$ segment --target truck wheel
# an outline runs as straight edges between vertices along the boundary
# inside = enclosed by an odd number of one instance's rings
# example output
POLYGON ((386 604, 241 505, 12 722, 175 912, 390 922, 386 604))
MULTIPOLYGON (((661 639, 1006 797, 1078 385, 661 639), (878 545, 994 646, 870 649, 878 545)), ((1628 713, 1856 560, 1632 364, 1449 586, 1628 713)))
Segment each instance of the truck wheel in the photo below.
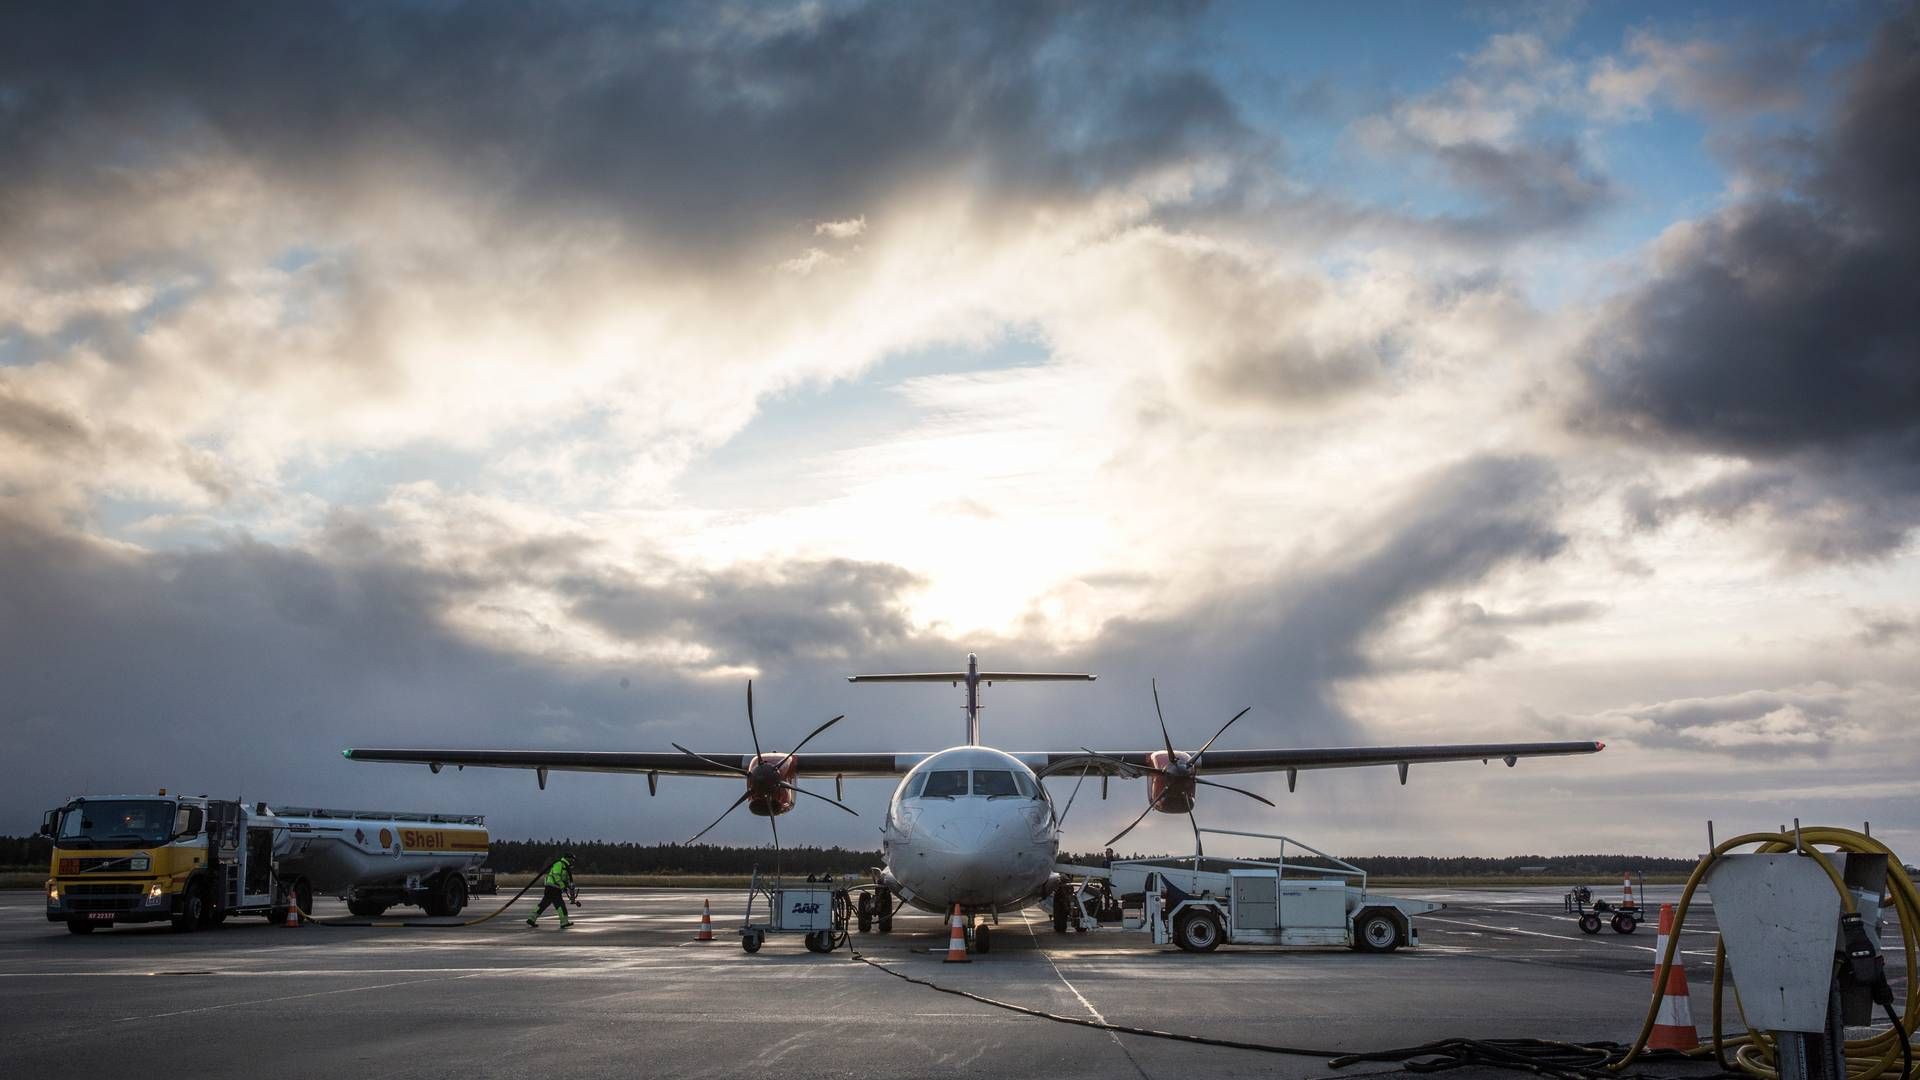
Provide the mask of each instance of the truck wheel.
POLYGON ((1195 952, 1210 952, 1216 949, 1222 941, 1223 935, 1219 922, 1209 913, 1191 909, 1182 912, 1175 920, 1174 937, 1176 945, 1184 951, 1195 952))
POLYGON ((355 916, 367 918, 373 918, 381 916, 387 909, 389 905, 368 899, 349 899, 348 904, 348 910, 355 916))
POLYGON ((202 925, 207 911, 206 892, 204 882, 192 884, 181 899, 179 910, 171 917, 170 922, 173 930, 178 933, 191 932, 202 925))
POLYGON ((96 928, 96 924, 83 919, 68 919, 66 925, 69 932, 78 935, 90 934, 96 928))
POLYGON ((292 893, 295 899, 303 921, 313 917, 314 907, 313 889, 310 881, 304 878, 297 878, 293 886, 292 893))
POLYGON ((1361 913, 1354 926, 1355 949, 1366 952, 1381 953, 1394 951, 1401 945, 1401 935, 1398 921, 1387 911, 1375 909, 1361 913))
POLYGON ((742 936, 742 947, 745 952, 749 954, 758 953, 762 943, 760 936, 754 933, 749 933, 742 936))
POLYGON ((1579 921, 1579 926, 1583 933, 1590 935, 1596 935, 1600 932, 1602 925, 1601 919, 1595 914, 1590 913, 1582 915, 1579 921))
POLYGON ((466 880, 463 873, 453 872, 447 874, 440 890, 440 904, 441 914, 448 916, 458 916, 467 903, 468 895, 466 880))

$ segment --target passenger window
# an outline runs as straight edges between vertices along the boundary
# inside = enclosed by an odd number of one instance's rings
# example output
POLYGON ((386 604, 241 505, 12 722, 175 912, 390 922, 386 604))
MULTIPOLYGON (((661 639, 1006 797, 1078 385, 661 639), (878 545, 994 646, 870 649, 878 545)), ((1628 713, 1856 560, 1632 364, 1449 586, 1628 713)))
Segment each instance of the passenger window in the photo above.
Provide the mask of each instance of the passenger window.
POLYGON ((935 771, 928 774, 924 792, 925 797, 953 797, 967 794, 968 773, 964 770, 951 770, 949 771, 935 771))
POLYGON ((1014 796, 1019 794, 1014 781, 1014 773, 1009 770, 974 770, 972 794, 992 797, 997 796, 1014 796))

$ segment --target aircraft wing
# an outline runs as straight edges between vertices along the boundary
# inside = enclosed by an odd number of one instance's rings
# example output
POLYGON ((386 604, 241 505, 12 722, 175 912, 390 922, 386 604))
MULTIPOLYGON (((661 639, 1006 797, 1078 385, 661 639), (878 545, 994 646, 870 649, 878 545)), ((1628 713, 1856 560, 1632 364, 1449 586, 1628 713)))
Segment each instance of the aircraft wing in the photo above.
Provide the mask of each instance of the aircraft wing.
MULTIPOLYGON (((437 772, 445 766, 512 768, 555 771, 714 776, 738 775, 676 751, 649 752, 542 750, 348 748, 341 753, 351 761, 425 764, 437 772)), ((799 776, 866 778, 893 777, 903 775, 928 754, 802 752, 794 758, 799 776)), ((712 761, 745 769, 752 757, 749 753, 702 753, 712 761)))
MULTIPOLYGON (((1520 758, 1588 754, 1604 750, 1604 743, 1592 741, 1399 746, 1209 750, 1196 761, 1200 774, 1288 772, 1291 786, 1294 774, 1301 770, 1393 765, 1401 767, 1403 784, 1407 766, 1417 763, 1502 759, 1510 767, 1520 758)), ((1088 773, 1124 776, 1147 775, 1154 771, 1149 762, 1150 751, 1075 751, 1017 755, 1042 776, 1088 773)))

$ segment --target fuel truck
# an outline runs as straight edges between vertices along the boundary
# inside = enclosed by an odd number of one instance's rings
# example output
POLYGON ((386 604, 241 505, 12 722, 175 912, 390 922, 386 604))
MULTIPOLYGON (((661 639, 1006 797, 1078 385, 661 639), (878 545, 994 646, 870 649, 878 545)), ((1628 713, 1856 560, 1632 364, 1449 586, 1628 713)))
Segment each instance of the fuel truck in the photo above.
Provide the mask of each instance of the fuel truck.
POLYGON ((489 838, 480 816, 285 808, 198 796, 169 796, 163 788, 155 795, 82 796, 46 813, 39 832, 52 839, 51 875, 47 883, 47 918, 78 934, 125 923, 167 922, 181 932, 216 926, 231 916, 262 916, 273 922, 285 921, 290 905, 310 914, 315 894, 343 897, 356 915, 378 915, 397 903, 419 905, 428 915, 457 915, 472 895, 494 892, 492 871, 483 869, 489 838))

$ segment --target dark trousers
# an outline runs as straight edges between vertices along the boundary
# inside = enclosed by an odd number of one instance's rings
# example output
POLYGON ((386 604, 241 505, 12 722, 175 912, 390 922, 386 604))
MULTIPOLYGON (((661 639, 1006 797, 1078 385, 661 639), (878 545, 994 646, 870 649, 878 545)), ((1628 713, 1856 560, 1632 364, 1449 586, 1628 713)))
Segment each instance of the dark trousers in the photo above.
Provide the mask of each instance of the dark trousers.
POLYGON ((565 891, 560 887, 549 884, 545 888, 540 903, 532 917, 536 918, 550 907, 555 908, 564 920, 566 916, 565 891))

